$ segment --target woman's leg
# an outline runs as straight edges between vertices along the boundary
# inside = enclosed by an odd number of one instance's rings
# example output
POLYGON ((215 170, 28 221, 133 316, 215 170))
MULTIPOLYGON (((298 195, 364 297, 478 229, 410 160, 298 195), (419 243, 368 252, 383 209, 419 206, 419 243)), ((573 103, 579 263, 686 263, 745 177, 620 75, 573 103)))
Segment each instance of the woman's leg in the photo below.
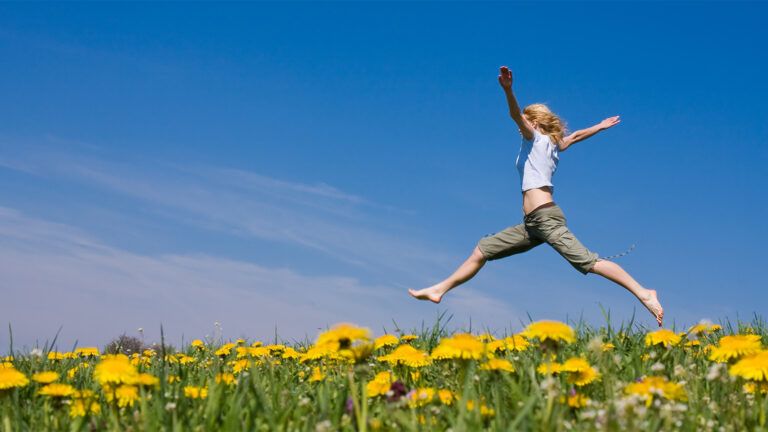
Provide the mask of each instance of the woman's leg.
POLYGON ((660 327, 663 317, 663 309, 658 300, 656 291, 644 288, 617 264, 606 260, 600 260, 597 254, 587 249, 568 228, 566 219, 559 206, 553 206, 539 211, 525 222, 534 235, 546 241, 575 268, 584 274, 591 272, 602 276, 620 285, 636 296, 655 318, 660 327))
POLYGON ((417 290, 409 289, 410 295, 418 299, 431 301, 438 304, 445 293, 475 276, 488 260, 494 260, 524 252, 543 243, 539 240, 531 237, 523 224, 519 224, 507 228, 491 236, 485 237, 479 241, 469 258, 455 270, 453 274, 441 282, 425 289, 417 290))
POLYGON ((662 326, 663 314, 663 309, 658 300, 656 291, 644 288, 618 264, 605 260, 598 260, 589 271, 604 277, 620 285, 632 293, 655 317, 659 326, 662 326))
POLYGON ((418 299, 425 300, 429 300, 435 303, 439 303, 446 292, 455 287, 469 280, 476 275, 487 261, 480 249, 476 246, 471 255, 454 272, 451 276, 437 284, 430 287, 419 290, 408 289, 410 295, 418 299))

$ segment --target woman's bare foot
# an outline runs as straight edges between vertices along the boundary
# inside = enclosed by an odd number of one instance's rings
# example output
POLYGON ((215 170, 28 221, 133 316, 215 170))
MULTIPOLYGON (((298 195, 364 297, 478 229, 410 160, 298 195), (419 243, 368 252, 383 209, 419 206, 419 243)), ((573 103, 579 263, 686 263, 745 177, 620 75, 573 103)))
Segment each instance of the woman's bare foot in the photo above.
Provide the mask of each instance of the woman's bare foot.
POLYGON ((440 303, 442 297, 444 293, 436 285, 431 287, 418 290, 408 289, 409 294, 415 298, 421 300, 429 300, 435 303, 440 303))
POLYGON ((660 328, 662 326, 663 316, 663 309, 658 299, 656 290, 647 290, 646 295, 638 297, 643 304, 654 316, 660 328))

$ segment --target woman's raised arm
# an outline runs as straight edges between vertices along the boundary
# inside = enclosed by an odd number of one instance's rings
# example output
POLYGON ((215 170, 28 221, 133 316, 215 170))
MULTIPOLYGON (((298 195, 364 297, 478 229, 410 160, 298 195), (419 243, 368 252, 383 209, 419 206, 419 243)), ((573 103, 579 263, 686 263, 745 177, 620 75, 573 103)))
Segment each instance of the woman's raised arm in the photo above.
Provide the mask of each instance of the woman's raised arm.
POLYGON ((527 121, 522 115, 521 111, 515 96, 512 90, 512 82, 513 80, 511 71, 505 66, 501 66, 498 78, 500 84, 505 93, 509 109, 509 114, 518 126, 520 132, 526 140, 531 140, 534 134, 532 128, 527 121))

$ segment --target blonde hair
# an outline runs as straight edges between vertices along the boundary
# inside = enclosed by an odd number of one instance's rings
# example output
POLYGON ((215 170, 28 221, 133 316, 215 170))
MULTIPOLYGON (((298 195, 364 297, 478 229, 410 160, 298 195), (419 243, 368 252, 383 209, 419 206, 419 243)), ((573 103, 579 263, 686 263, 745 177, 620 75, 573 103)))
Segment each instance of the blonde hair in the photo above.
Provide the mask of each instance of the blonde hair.
POLYGON ((553 142, 558 144, 561 143, 566 132, 566 124, 544 104, 540 103, 536 103, 526 106, 523 112, 524 117, 535 127, 542 133, 548 135, 553 142))

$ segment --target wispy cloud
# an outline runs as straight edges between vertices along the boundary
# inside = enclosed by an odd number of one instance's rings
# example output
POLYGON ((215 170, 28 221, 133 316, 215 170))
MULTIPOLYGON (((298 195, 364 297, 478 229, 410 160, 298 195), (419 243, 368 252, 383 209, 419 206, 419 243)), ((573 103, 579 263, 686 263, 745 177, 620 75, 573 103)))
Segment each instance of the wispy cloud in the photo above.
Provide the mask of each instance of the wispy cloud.
POLYGON ((205 229, 216 229, 237 235, 290 244, 314 250, 342 261, 372 269, 382 269, 413 277, 441 269, 456 259, 449 254, 434 251, 418 240, 409 239, 404 230, 379 215, 382 209, 402 215, 407 213, 340 190, 322 183, 311 185, 275 179, 252 172, 220 167, 163 165, 145 161, 140 164, 123 164, 77 154, 46 151, 38 151, 3 159, 7 167, 22 166, 39 175, 79 182, 151 204, 153 211, 205 229))
MULTIPOLYGON (((341 321, 352 321, 379 331, 385 326, 391 329, 393 321, 406 328, 435 319, 437 309, 456 311, 453 326, 472 324, 499 328, 516 323, 519 315, 503 302, 477 292, 461 291, 438 306, 410 300, 400 279, 444 271, 455 263, 451 256, 433 253, 428 245, 401 235, 393 224, 376 216, 384 206, 324 184, 309 185, 275 179, 249 172, 211 167, 184 167, 122 164, 82 155, 48 151, 18 154, 2 165, 7 168, 26 167, 22 172, 53 182, 75 182, 143 202, 145 208, 177 221, 186 221, 192 228, 237 235, 312 250, 367 269, 373 267, 394 276, 384 284, 381 277, 359 278, 338 275, 339 271, 307 271, 300 261, 268 265, 214 254, 202 246, 194 250, 142 253, 106 243, 83 226, 53 222, 55 214, 34 217, 11 207, 0 207, 0 288, 5 294, 2 319, 13 323, 16 342, 28 345, 51 336, 63 325, 63 347, 77 339, 82 343, 103 344, 116 335, 143 327, 154 341, 161 322, 173 342, 182 337, 200 337, 211 332, 215 321, 223 323, 227 336, 271 337, 275 330, 284 338, 313 338, 319 328, 341 321)), ((0 347, 8 343, 2 335, 0 347)))

